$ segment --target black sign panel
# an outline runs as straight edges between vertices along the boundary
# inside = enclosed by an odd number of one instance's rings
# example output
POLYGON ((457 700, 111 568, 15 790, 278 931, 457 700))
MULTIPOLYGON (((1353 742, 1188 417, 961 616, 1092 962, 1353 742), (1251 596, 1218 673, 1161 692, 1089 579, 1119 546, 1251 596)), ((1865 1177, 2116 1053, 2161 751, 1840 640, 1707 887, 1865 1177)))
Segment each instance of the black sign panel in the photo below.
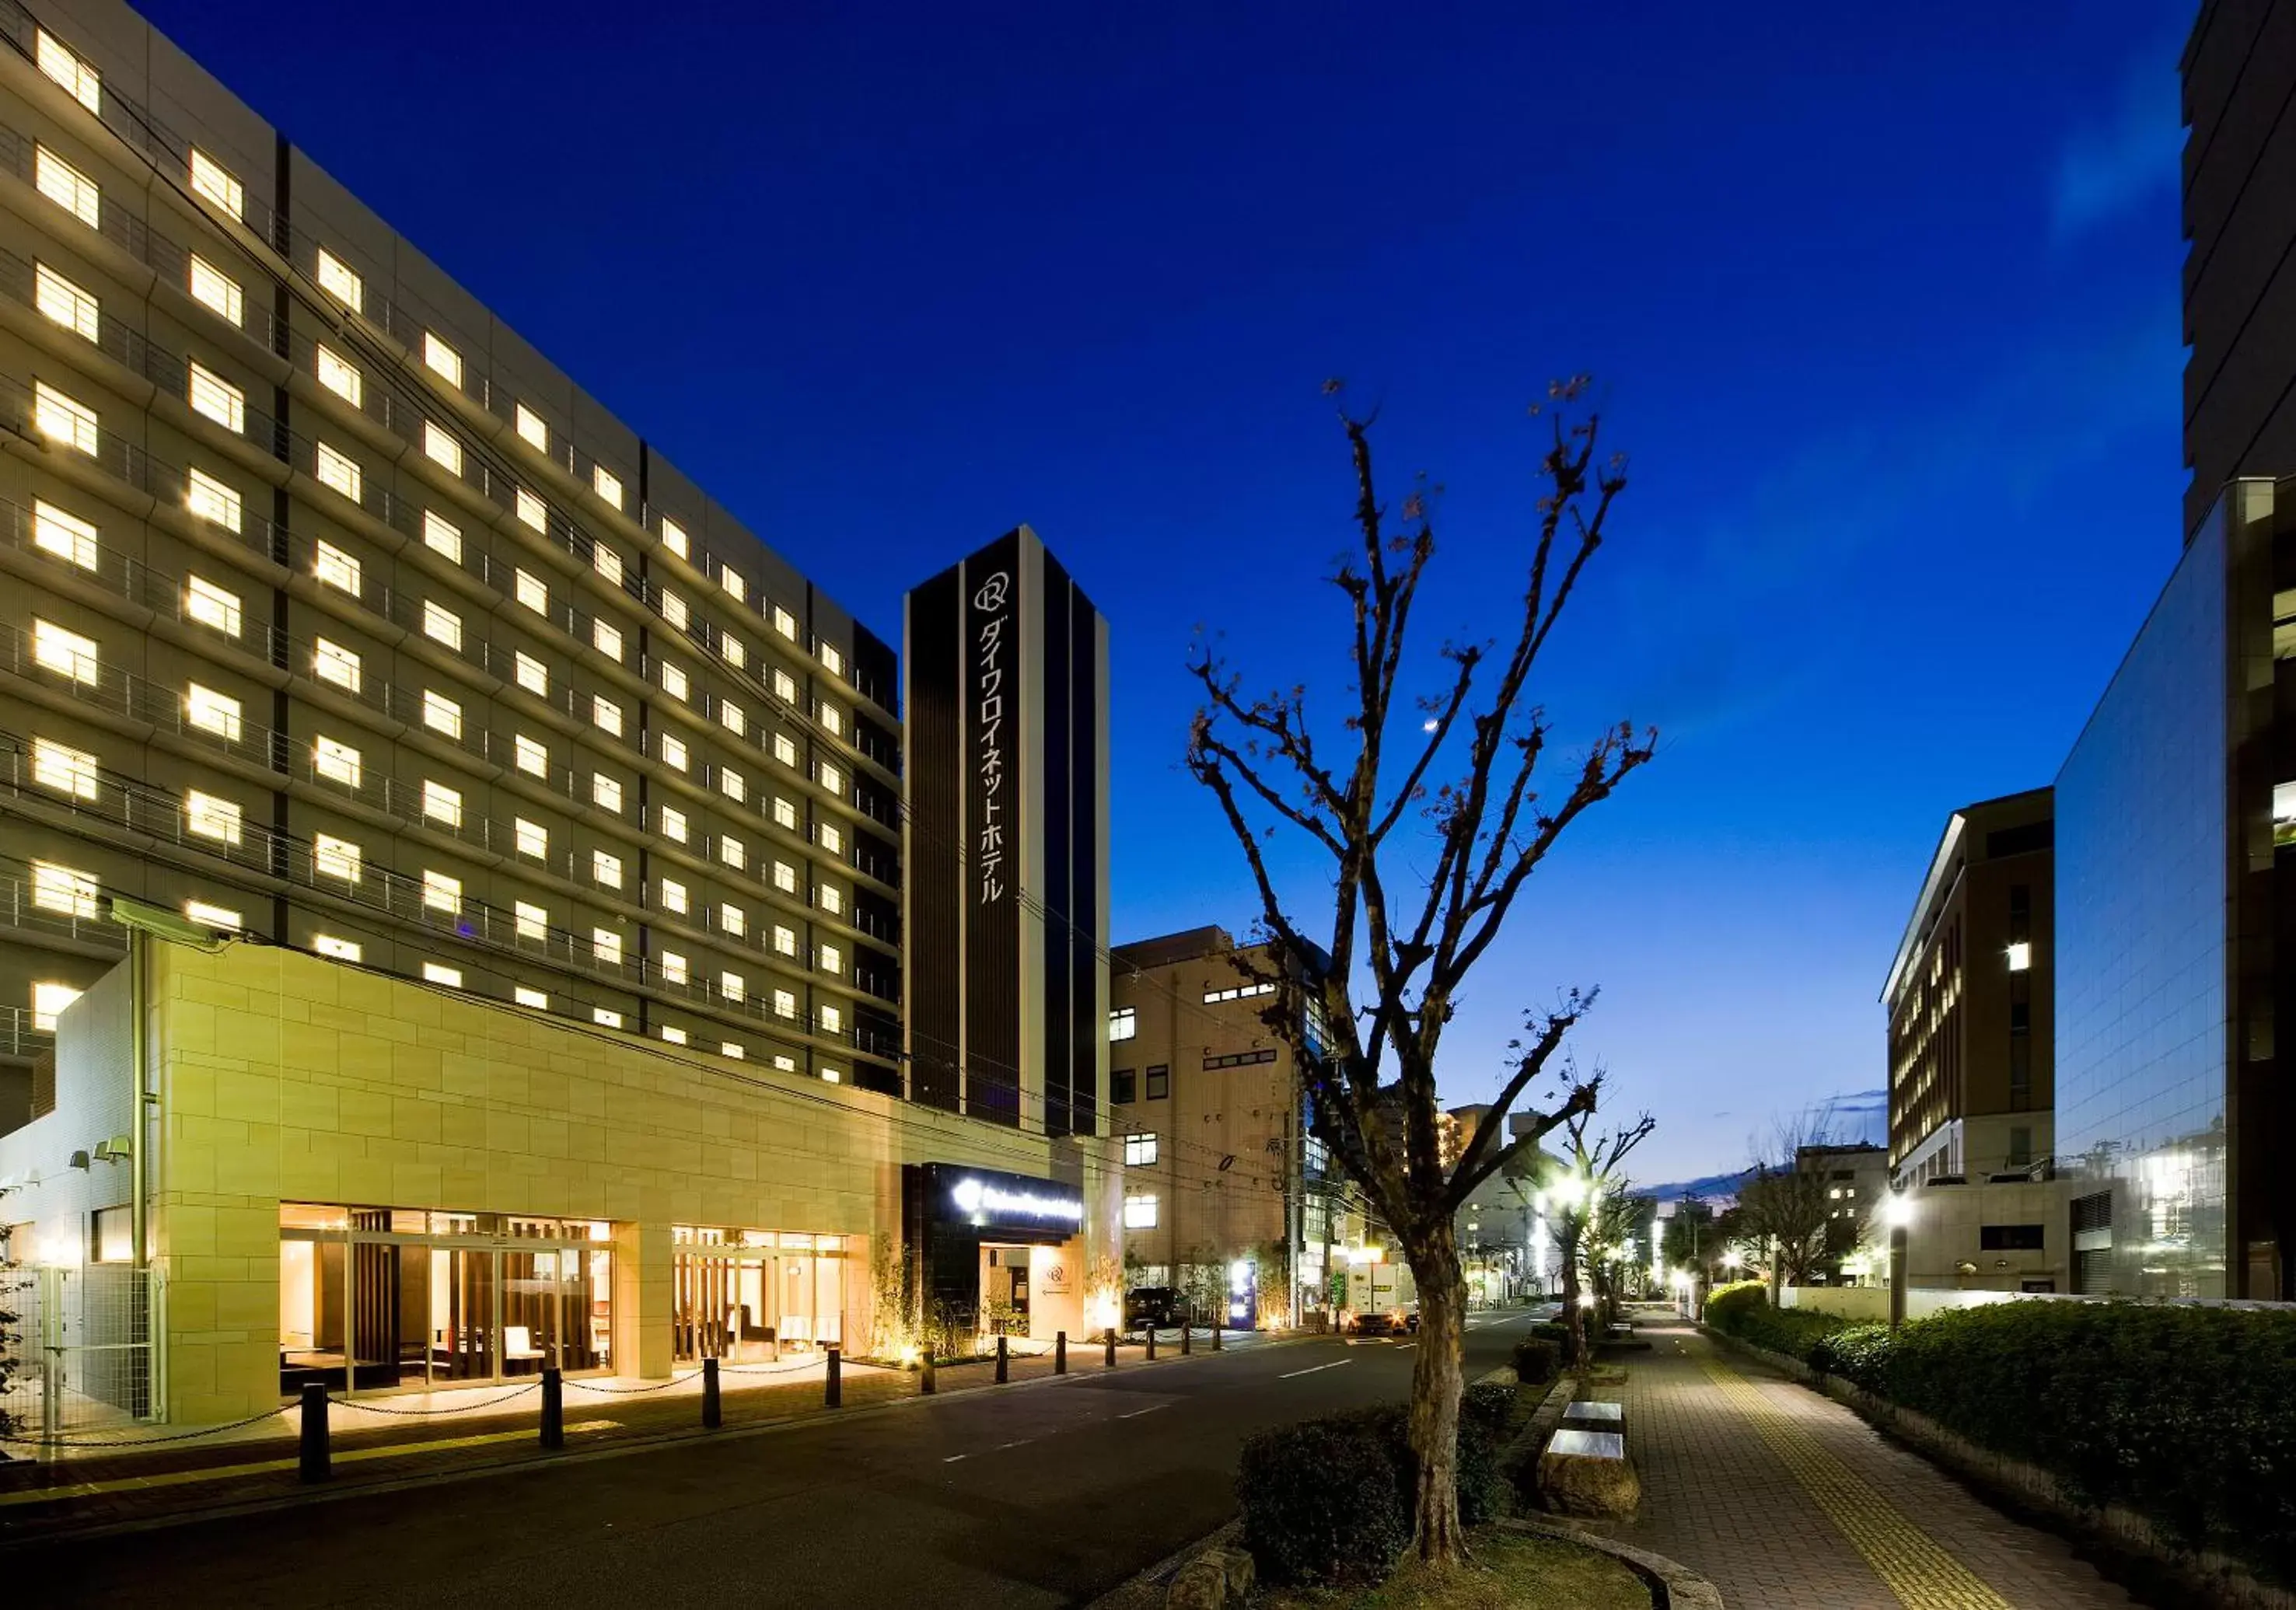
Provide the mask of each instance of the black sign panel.
POLYGON ((972 555, 964 564, 962 706, 964 733, 967 879, 963 895, 967 915, 966 1110, 975 1116, 1018 1125, 1021 1122, 1020 923, 1022 764, 1023 652, 1019 535, 1010 533, 972 555))

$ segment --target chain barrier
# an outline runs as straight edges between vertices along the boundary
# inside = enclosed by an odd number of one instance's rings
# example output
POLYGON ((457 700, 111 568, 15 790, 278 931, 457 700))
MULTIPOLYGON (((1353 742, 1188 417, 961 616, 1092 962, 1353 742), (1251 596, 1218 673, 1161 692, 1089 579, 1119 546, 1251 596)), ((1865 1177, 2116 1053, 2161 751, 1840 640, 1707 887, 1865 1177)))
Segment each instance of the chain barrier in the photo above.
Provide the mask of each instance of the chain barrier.
POLYGON ((51 1448, 128 1449, 185 1442, 226 1434, 289 1412, 294 1405, 286 1405, 223 1425, 203 1427, 193 1431, 133 1438, 94 1437, 86 1438, 21 1437, 0 1436, 0 1442, 13 1445, 51 1448))
POLYGON ((640 1386, 619 1387, 580 1379, 566 1379, 563 1384, 568 1387, 585 1391, 619 1395, 632 1395, 656 1392, 698 1378, 701 1372, 695 1371, 683 1376, 676 1375, 660 1382, 640 1386))
POLYGON ((447 1416, 475 1411, 494 1406, 539 1389, 543 1384, 539 1379, 481 1402, 431 1409, 389 1409, 369 1400, 358 1400, 329 1395, 326 1400, 329 1403, 348 1409, 386 1415, 414 1418, 447 1416))

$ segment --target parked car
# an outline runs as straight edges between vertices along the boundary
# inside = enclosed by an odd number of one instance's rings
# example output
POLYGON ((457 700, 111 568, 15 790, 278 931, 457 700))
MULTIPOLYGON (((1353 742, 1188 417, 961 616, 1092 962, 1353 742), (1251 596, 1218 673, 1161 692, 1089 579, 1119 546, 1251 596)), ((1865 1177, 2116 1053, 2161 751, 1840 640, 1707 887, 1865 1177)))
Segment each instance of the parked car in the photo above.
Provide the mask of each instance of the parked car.
POLYGON ((1400 1309, 1375 1310, 1355 1314, 1348 1328, 1351 1334, 1361 1336, 1381 1336, 1402 1334, 1416 1334, 1419 1328, 1419 1315, 1414 1308, 1407 1311, 1400 1309))
POLYGON ((1124 1323, 1126 1330, 1135 1330, 1152 1326, 1161 1328, 1181 1325, 1187 1312, 1187 1301, 1178 1289, 1167 1287, 1137 1287, 1127 1294, 1124 1305, 1124 1323))

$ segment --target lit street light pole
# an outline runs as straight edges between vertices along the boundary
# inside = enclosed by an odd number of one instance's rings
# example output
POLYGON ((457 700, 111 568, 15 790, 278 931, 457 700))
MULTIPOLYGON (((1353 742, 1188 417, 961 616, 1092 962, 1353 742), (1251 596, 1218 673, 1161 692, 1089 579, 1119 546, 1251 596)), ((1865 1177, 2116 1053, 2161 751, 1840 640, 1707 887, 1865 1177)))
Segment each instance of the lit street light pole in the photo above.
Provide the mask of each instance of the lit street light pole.
POLYGON ((1905 1318, 1908 1230, 1913 1214, 1913 1203, 1908 1197, 1893 1193, 1887 1202, 1884 1211, 1890 1238, 1890 1326, 1894 1329, 1901 1326, 1905 1318))

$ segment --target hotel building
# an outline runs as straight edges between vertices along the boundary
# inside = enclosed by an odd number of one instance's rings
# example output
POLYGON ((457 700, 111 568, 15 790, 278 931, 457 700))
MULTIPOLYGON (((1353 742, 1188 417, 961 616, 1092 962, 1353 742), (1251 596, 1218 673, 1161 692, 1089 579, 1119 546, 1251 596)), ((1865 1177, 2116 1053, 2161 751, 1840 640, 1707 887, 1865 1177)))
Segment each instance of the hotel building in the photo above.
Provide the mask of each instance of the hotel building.
MULTIPOLYGON (((1057 1296, 1034 1317, 1081 1328, 1081 1247, 1100 1230, 1091 1063, 1104 993, 1061 1021, 1072 1047, 1053 1085, 1090 1121, 927 1113, 962 1062, 950 1046, 903 1044, 901 675, 897 655, 135 14, 112 0, 0 1, 0 1224, 18 1258, 87 1274, 149 1269, 166 1364, 141 1411, 193 1419, 245 1413, 303 1378, 397 1387, 514 1374, 540 1361, 657 1373, 673 1359, 748 1344, 866 1346, 868 1267, 913 1235, 1070 1250, 1057 1296), (178 916, 174 937, 129 943, 115 900, 178 916), (981 1202, 1054 1203, 1052 1214, 1006 1223, 981 1202)), ((1070 978, 1105 911, 1103 831, 1095 900, 1062 911, 1070 978)), ((1072 693, 1064 666, 1015 695, 1024 729, 1072 693)), ((1033 955, 984 988, 1028 997, 1033 955)), ((1099 788, 1105 745, 1078 764, 1099 788)))

